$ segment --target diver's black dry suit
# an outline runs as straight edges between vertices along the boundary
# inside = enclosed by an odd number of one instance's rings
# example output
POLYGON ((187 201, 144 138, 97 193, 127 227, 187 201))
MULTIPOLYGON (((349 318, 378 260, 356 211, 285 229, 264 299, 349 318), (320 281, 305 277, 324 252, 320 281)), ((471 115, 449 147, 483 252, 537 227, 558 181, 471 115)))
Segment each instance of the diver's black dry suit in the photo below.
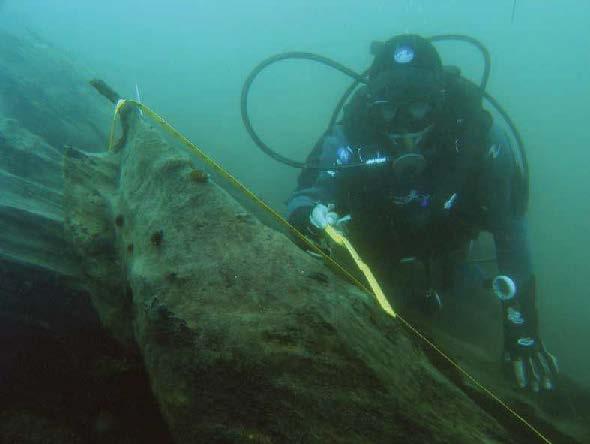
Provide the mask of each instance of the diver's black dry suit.
POLYGON ((386 162, 389 140, 372 127, 363 107, 365 91, 360 88, 345 109, 343 120, 330 132, 309 156, 308 163, 318 162, 322 166, 358 163, 362 166, 320 171, 309 169, 301 173, 297 188, 288 201, 288 220, 305 234, 318 234, 309 221, 310 212, 317 203, 335 204, 335 211, 341 216, 350 214, 352 218, 347 227, 347 234, 366 261, 377 270, 396 266, 402 258, 414 255, 426 264, 439 259, 464 246, 482 230, 492 232, 495 242, 499 272, 512 278, 518 289, 519 304, 528 324, 536 334, 537 320, 533 298, 534 293, 523 201, 526 187, 522 182, 522 160, 503 130, 494 124, 489 113, 482 108, 481 97, 476 88, 457 75, 447 74, 446 85, 447 96, 444 106, 422 146, 422 152, 426 159, 426 169, 417 177, 402 179, 393 174, 391 163, 386 162))

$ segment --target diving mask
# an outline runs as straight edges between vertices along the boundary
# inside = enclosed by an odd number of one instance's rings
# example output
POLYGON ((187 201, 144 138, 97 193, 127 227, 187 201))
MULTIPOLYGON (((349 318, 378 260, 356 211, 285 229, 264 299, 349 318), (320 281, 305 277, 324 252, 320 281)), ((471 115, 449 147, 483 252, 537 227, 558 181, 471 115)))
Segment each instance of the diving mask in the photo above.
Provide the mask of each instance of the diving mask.
POLYGON ((422 100, 405 103, 397 103, 381 99, 377 99, 370 104, 371 112, 379 127, 386 132, 397 133, 416 133, 421 131, 431 125, 433 117, 434 106, 430 103, 422 100))
POLYGON ((369 104, 371 116, 380 132, 387 137, 394 173, 402 180, 410 180, 420 175, 426 166, 426 161, 422 150, 425 139, 432 129, 435 106, 425 100, 418 100, 405 102, 376 99, 369 104))

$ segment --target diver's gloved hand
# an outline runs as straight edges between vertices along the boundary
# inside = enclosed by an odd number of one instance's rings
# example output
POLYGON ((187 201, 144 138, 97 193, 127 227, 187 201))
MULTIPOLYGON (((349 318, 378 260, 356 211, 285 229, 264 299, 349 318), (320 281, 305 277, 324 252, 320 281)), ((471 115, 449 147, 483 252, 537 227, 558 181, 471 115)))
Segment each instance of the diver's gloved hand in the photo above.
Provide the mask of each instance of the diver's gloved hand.
POLYGON ((318 229, 322 230, 328 225, 335 225, 339 218, 337 213, 333 211, 334 205, 332 204, 325 205, 320 203, 318 203, 313 209, 309 217, 310 223, 318 229))
MULTIPOLYGON (((336 212, 332 211, 335 205, 331 204, 327 206, 319 203, 312 207, 301 207, 294 211, 289 217, 289 222, 302 234, 309 240, 310 240, 320 249, 329 256, 331 255, 331 248, 329 243, 323 233, 324 228, 329 225, 337 227, 350 220, 350 216, 339 218, 336 212)), ((294 240, 297 245, 305 251, 315 256, 318 256, 317 251, 313 251, 307 243, 296 237, 294 240)))
MULTIPOLYGON (((542 341, 538 337, 530 336, 520 336, 514 333, 523 328, 520 326, 512 330, 505 333, 505 360, 511 367, 517 385, 521 388, 528 388, 535 392, 542 390, 553 390, 555 386, 556 380, 559 372, 557 358, 547 351, 542 341)), ((518 317, 518 315, 513 312, 512 316, 518 317)))
POLYGON ((517 289, 513 280, 507 276, 497 276, 492 284, 495 295, 502 301, 503 310, 504 340, 504 347, 505 361, 518 386, 523 389, 528 388, 533 391, 554 389, 559 370, 556 357, 547 351, 538 333, 538 324, 534 296, 534 278, 530 279, 518 292, 518 297, 516 299, 517 289))
POLYGON ((326 226, 331 225, 337 227, 342 224, 350 220, 350 216, 346 216, 340 219, 336 212, 332 211, 334 208, 334 204, 330 204, 326 205, 318 203, 313 209, 310 215, 309 220, 312 225, 318 229, 322 230, 326 228, 326 226))

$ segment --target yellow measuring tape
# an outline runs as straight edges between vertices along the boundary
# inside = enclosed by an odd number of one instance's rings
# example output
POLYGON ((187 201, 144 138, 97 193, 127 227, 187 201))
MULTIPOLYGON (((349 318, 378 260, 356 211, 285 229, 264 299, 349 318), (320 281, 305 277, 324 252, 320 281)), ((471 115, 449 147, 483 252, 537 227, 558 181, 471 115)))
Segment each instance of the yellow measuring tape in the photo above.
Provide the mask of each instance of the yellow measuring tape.
POLYGON ((388 314, 396 319, 397 315, 389 303, 380 286, 368 266, 362 260, 347 238, 345 237, 332 226, 328 225, 325 229, 325 231, 335 243, 344 247, 349 253, 367 280, 381 308, 388 314))
MULTIPOLYGON (((109 145, 109 151, 113 150, 115 129, 117 116, 125 106, 131 105, 136 107, 155 121, 161 128, 188 148, 210 167, 247 196, 260 207, 268 212, 278 222, 285 227, 313 251, 320 255, 330 264, 336 268, 359 287, 367 292, 370 292, 363 284, 329 256, 313 242, 303 235, 278 213, 252 192, 214 160, 206 154, 159 115, 143 104, 133 100, 121 99, 116 104, 110 136, 109 145)), ((376 299, 380 306, 386 313, 400 322, 435 351, 478 388, 503 407, 544 442, 551 443, 542 433, 500 398, 478 381, 418 330, 394 311, 369 268, 362 260, 349 241, 333 227, 329 225, 325 228, 326 234, 337 244, 344 247, 348 252, 366 278, 376 299)))

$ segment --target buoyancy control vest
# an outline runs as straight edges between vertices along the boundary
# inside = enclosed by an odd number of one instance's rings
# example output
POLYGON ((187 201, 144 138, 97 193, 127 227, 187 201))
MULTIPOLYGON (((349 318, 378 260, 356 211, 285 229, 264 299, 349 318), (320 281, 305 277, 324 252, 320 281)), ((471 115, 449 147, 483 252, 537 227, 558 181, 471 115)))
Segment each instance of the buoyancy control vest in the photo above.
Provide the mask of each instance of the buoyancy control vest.
MULTIPOLYGON (((362 166, 340 171, 337 178, 338 201, 343 207, 341 211, 352 213, 351 230, 362 233, 360 243, 381 244, 393 242, 400 247, 400 254, 414 253, 427 256, 430 249, 451 249, 476 235, 483 223, 480 211, 477 181, 484 163, 488 148, 486 143, 492 124, 492 116, 482 107, 481 94, 476 87, 462 78, 457 67, 445 68, 445 101, 438 114, 433 130, 423 145, 428 167, 414 183, 403 183, 392 174, 391 165, 387 163, 362 166)), ((387 140, 371 122, 367 108, 366 91, 361 87, 346 107, 342 123, 343 130, 356 155, 368 159, 387 150, 387 140)), ((355 158, 355 162, 363 162, 362 158, 355 158)))

